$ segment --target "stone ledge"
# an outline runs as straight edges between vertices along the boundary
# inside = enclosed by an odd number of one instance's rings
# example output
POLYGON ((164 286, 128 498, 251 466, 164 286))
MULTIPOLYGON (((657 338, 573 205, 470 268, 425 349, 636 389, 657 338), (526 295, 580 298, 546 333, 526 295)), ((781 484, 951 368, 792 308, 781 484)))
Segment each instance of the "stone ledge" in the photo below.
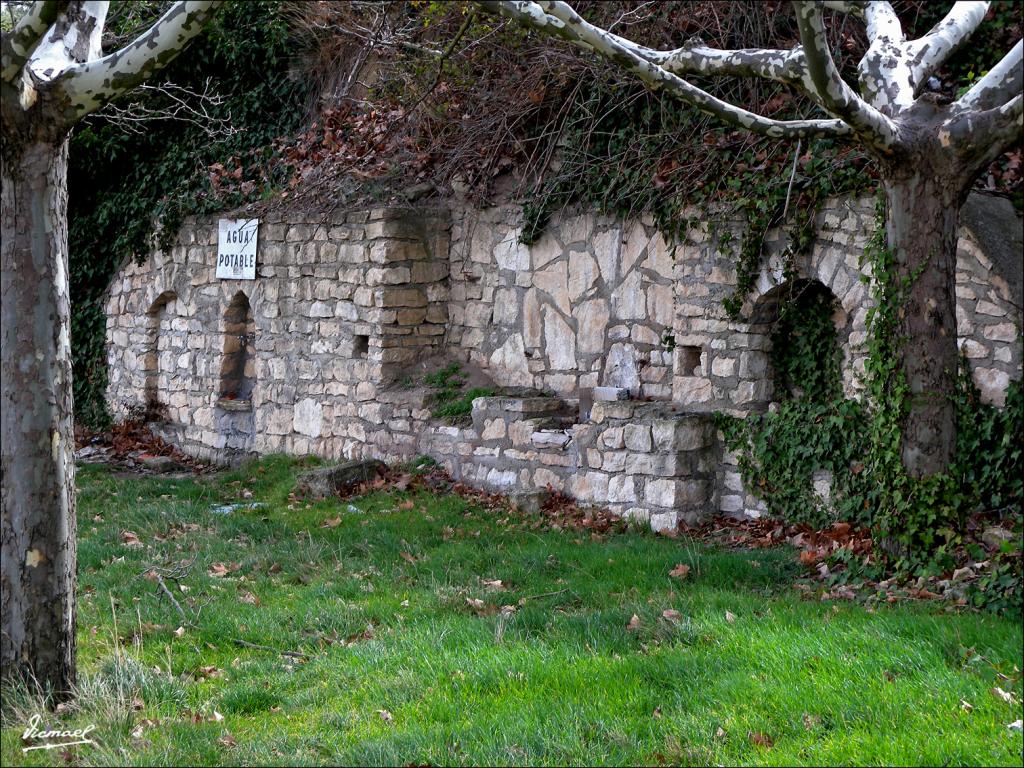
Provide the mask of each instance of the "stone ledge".
POLYGON ((241 412, 245 412, 252 411, 253 409, 251 400, 245 399, 239 399, 222 397, 217 400, 216 406, 224 411, 241 412))

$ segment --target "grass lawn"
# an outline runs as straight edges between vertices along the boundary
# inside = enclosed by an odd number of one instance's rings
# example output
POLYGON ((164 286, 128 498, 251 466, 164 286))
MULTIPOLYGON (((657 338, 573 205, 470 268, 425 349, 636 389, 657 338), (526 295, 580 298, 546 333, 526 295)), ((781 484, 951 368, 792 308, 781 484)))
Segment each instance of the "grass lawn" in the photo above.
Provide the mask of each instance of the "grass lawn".
POLYGON ((803 599, 791 584, 800 571, 793 549, 726 551, 634 532, 592 540, 588 533, 535 530, 451 495, 382 491, 350 501, 294 502, 287 498, 302 462, 274 456, 231 473, 196 478, 114 477, 106 467, 79 468, 79 649, 81 709, 43 717, 45 728, 95 726, 97 745, 22 754, 21 730, 38 703, 22 692, 6 690, 0 757, 4 765, 66 764, 793 764, 1022 765, 1022 734, 1006 727, 1021 716, 1022 627, 1019 617, 950 613, 939 603, 884 605, 872 613, 860 605, 803 599), (194 558, 175 595, 186 612, 200 615, 190 628, 144 571, 194 558), (266 506, 216 515, 212 505, 245 499, 266 506), (684 581, 668 575, 679 562, 692 567, 684 581), (1014 694, 1012 703, 991 693, 996 685, 1014 694), (240 647, 237 639, 269 648, 240 647))

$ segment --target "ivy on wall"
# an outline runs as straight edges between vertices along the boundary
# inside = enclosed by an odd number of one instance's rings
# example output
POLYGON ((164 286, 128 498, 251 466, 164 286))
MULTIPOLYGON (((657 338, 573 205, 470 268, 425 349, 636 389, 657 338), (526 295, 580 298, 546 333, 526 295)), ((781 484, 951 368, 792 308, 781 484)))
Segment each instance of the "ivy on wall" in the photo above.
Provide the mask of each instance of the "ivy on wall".
MULTIPOLYGON (((836 521, 851 522, 874 530, 889 568, 903 573, 922 573, 950 566, 952 552, 963 544, 968 517, 975 514, 1016 517, 1015 525, 1020 528, 1019 510, 1024 499, 1024 388, 1019 380, 1011 383, 1004 409, 981 403, 966 360, 961 361, 955 396, 958 427, 955 457, 947 473, 924 478, 910 477, 902 466, 900 426, 908 403, 907 389, 899 363, 898 315, 908 286, 896 281, 892 254, 884 246, 884 209, 880 201, 878 227, 863 256, 871 268, 870 288, 873 305, 868 314, 868 342, 864 378, 864 400, 842 398, 834 330, 830 334, 832 304, 824 300, 799 300, 790 304, 789 317, 784 313, 773 336, 773 361, 776 367, 776 391, 782 393, 777 410, 744 419, 718 414, 718 423, 729 449, 738 453, 745 486, 764 500, 771 515, 820 527, 836 521), (821 470, 831 473, 831 495, 827 502, 814 492, 813 477, 821 470)), ((1021 560, 1019 548, 1000 565, 996 578, 1008 578, 1009 588, 997 592, 998 609, 1005 608, 1003 595, 1013 594, 1012 607, 1021 608, 1021 560)))
MULTIPOLYGON (((201 92, 209 81, 223 101, 209 106, 211 120, 226 122, 235 132, 213 138, 199 125, 171 120, 149 122, 142 133, 130 132, 101 116, 75 131, 71 141, 69 175, 69 265, 72 305, 72 347, 76 420, 91 426, 101 426, 110 420, 103 401, 106 381, 104 293, 114 272, 129 258, 143 258, 153 247, 157 221, 165 239, 174 236, 184 215, 226 210, 243 202, 240 194, 221 194, 211 185, 210 165, 269 165, 272 140, 297 128, 303 118, 309 84, 288 72, 295 52, 279 2, 228 2, 204 34, 163 72, 164 80, 201 92)), ((123 103, 140 100, 151 110, 168 106, 165 95, 146 91, 127 95, 123 103)))

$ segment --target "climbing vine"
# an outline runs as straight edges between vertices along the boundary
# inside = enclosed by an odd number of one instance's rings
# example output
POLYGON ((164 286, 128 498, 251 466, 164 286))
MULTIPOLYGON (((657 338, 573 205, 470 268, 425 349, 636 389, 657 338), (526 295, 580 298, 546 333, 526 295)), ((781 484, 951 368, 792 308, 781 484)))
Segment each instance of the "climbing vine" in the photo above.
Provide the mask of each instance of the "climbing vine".
MULTIPOLYGON (((106 327, 103 298, 112 275, 128 258, 141 257, 176 234, 183 216, 232 208, 243 201, 244 195, 217 188, 218 170, 230 173, 244 165, 269 167, 272 139, 295 130, 303 118, 308 86, 289 72, 295 49, 279 2, 229 2, 202 37, 164 71, 165 80, 201 93, 210 82, 222 100, 208 106, 210 121, 228 125, 232 130, 211 137, 206 125, 170 120, 147 122, 142 132, 131 132, 100 114, 75 132, 71 142, 69 172, 69 273, 72 297, 72 335, 74 398, 77 421, 100 427, 109 419, 104 403, 107 374, 104 347, 106 327), (153 242, 156 231, 162 233, 163 242, 153 242)), ((140 100, 151 111, 167 107, 166 96, 145 90, 125 96, 127 102, 140 100)), ((265 188, 254 193, 273 193, 273 173, 267 171, 265 188)))
MULTIPOLYGON (((901 463, 901 424, 908 406, 908 391, 899 363, 902 340, 898 332, 898 315, 913 276, 897 279, 892 254, 884 245, 884 205, 880 200, 876 232, 864 252, 864 266, 869 273, 872 304, 867 316, 868 336, 863 400, 844 399, 833 350, 826 352, 826 365, 822 366, 822 347, 836 348, 825 324, 830 324, 831 307, 827 301, 796 301, 778 323, 773 341, 777 383, 784 394, 776 411, 742 419, 719 414, 718 421, 729 448, 739 454, 744 483, 765 501, 771 514, 788 520, 822 526, 841 519, 873 530, 881 556, 895 572, 920 573, 944 569, 951 564, 953 551, 963 545, 969 517, 975 514, 1000 515, 1019 508, 1024 498, 1024 392, 1020 381, 1011 383, 1003 410, 981 403, 966 360, 961 361, 954 398, 958 424, 955 458, 948 472, 921 479, 909 476, 901 463), (831 494, 827 501, 814 491, 813 479, 822 470, 831 474, 831 494), (794 392, 793 382, 803 382, 802 391, 794 392)), ((1020 549, 1001 566, 1015 576, 994 598, 1002 602, 1009 589, 1020 602, 1020 549)))

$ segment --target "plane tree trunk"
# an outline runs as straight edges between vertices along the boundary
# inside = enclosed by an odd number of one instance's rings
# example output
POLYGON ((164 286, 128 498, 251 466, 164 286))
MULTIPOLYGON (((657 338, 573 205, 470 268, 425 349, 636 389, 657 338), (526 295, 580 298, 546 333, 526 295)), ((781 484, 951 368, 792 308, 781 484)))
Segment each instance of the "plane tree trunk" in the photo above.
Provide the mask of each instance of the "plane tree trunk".
POLYGON ((3 674, 33 679, 60 699, 68 696, 75 681, 75 516, 72 405, 67 247, 67 137, 31 137, 5 119, 0 175, 2 179, 2 219, 0 299, 2 310, 2 378, 4 385, 0 401, 0 502, 3 516, 0 529, 3 630, 0 645, 3 674))
POLYGON ((900 365, 905 381, 908 399, 902 425, 901 456, 904 467, 911 476, 924 477, 945 471, 952 459, 955 443, 955 415, 953 398, 958 360, 955 284, 957 233, 960 198, 959 182, 947 171, 945 175, 922 163, 911 163, 883 180, 887 199, 886 232, 887 245, 894 257, 894 273, 890 278, 903 287, 904 302, 897 310, 896 328, 901 342, 900 365))

